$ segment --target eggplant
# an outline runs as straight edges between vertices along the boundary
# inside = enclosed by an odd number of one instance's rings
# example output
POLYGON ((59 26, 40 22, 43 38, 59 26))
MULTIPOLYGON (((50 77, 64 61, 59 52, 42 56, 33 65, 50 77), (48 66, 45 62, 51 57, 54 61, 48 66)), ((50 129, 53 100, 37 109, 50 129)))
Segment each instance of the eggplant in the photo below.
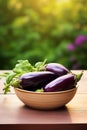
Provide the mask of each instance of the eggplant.
POLYGON ((28 90, 35 91, 36 89, 40 89, 41 88, 56 78, 57 78, 57 74, 56 76, 54 73, 47 71, 41 71, 39 72, 31 72, 24 74, 19 77, 20 82, 20 86, 21 85, 23 89, 28 90))
POLYGON ((71 73, 64 75, 55 79, 49 83, 43 88, 45 92, 51 92, 62 91, 70 89, 75 87, 76 86, 76 82, 75 75, 71 73))
POLYGON ((58 77, 59 77, 68 73, 69 73, 69 70, 65 67, 62 65, 58 63, 49 63, 45 66, 45 70, 48 71, 52 72, 58 75, 58 77))

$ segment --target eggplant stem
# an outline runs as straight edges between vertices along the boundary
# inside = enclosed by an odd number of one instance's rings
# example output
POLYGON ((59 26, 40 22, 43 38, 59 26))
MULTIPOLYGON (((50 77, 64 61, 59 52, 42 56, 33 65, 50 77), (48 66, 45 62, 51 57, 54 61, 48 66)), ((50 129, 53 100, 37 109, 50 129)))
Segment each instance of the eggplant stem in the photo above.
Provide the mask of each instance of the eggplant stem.
POLYGON ((84 70, 83 72, 83 69, 81 73, 76 75, 76 82, 78 82, 81 78, 83 74, 84 70))

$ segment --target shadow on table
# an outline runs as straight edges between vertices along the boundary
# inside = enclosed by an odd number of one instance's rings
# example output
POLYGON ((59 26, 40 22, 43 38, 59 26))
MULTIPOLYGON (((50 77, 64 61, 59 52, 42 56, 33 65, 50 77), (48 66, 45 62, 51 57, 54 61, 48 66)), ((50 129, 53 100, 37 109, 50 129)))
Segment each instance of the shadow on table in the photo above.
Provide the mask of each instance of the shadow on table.
POLYGON ((61 107, 54 110, 41 110, 33 109, 24 105, 25 106, 21 106, 19 109, 17 117, 18 115, 19 117, 17 118, 21 118, 20 116, 22 115, 22 117, 21 121, 22 119, 24 124, 24 120, 25 122, 26 123, 33 123, 31 122, 36 123, 41 123, 39 124, 43 123, 47 124, 52 123, 56 124, 59 123, 71 123, 72 122, 69 111, 68 107, 66 106, 61 107), (25 120, 23 119, 27 119, 25 120))

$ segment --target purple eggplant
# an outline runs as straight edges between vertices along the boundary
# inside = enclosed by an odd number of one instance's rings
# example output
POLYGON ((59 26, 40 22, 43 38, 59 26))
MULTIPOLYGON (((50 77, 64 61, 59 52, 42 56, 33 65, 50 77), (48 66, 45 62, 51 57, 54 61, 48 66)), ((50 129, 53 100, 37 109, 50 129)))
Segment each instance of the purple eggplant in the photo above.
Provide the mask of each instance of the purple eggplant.
POLYGON ((62 91, 69 89, 70 89, 76 86, 76 82, 75 75, 71 73, 69 74, 67 74, 57 78, 52 81, 45 86, 44 89, 45 92, 49 92, 62 91))
POLYGON ((65 67, 62 65, 58 63, 49 63, 45 66, 45 70, 48 71, 52 72, 58 75, 58 77, 59 77, 68 73, 69 73, 69 70, 65 67))
POLYGON ((39 72, 31 72, 24 74, 19 77, 20 82, 21 80, 20 85, 21 85, 23 89, 35 91, 37 89, 41 88, 53 80, 57 78, 57 74, 56 76, 54 73, 47 71, 43 71, 39 72))

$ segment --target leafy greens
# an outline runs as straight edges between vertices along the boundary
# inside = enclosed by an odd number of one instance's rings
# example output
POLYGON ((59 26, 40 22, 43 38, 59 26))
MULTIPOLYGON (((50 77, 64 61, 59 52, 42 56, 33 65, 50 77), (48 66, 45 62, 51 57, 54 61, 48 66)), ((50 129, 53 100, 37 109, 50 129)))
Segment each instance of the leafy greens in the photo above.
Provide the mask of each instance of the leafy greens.
POLYGON ((20 76, 25 73, 37 71, 41 71, 45 69, 45 65, 47 60, 46 58, 43 62, 37 62, 34 66, 30 64, 31 63, 27 60, 18 60, 18 62, 15 66, 11 72, 7 72, 1 75, 0 74, 1 77, 5 77, 6 79, 5 83, 4 84, 4 88, 3 89, 5 95, 7 93, 10 92, 10 86, 17 87, 21 88, 19 87, 21 87, 20 84, 21 81, 19 79, 20 76))

